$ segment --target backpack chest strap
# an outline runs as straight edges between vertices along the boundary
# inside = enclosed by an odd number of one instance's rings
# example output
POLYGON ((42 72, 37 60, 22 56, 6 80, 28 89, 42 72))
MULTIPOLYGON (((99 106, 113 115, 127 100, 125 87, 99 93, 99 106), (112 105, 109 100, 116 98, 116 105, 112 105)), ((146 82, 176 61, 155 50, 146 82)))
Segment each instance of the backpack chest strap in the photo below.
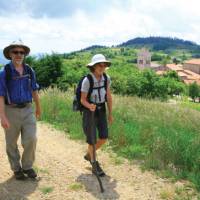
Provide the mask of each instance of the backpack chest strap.
POLYGON ((94 87, 93 86, 93 90, 104 88, 106 87, 103 85, 104 86, 94 87))

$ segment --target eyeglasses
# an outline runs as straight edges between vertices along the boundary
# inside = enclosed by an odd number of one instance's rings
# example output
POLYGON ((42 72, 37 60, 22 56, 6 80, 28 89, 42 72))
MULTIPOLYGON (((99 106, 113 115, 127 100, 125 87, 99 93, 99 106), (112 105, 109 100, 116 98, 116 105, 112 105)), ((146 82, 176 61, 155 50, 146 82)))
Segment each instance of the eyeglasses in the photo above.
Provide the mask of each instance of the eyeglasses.
POLYGON ((13 54, 18 55, 25 55, 25 52, 23 51, 12 51, 13 54))

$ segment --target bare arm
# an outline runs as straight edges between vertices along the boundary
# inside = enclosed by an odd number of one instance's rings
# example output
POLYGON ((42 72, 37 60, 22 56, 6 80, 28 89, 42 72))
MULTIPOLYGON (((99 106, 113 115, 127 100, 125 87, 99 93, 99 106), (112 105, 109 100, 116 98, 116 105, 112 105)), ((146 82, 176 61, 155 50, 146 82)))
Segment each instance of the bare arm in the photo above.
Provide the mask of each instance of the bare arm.
POLYGON ((10 127, 9 121, 8 120, 5 114, 5 102, 4 104, 5 101, 3 96, 0 96, 0 112, 1 126, 6 129, 10 127))
POLYGON ((38 91, 37 90, 32 92, 33 100, 35 104, 36 110, 35 114, 37 119, 39 119, 41 115, 41 109, 39 97, 38 91))
POLYGON ((108 120, 110 124, 113 122, 112 111, 112 97, 110 89, 110 87, 108 87, 107 90, 107 100, 108 114, 108 120))
POLYGON ((0 96, 0 117, 1 119, 4 115, 5 117, 5 108, 4 97, 2 96, 0 96))
POLYGON ((112 97, 111 92, 109 86, 107 89, 107 103, 109 115, 110 113, 112 116, 112 97))
POLYGON ((92 104, 90 104, 87 100, 87 93, 83 92, 81 92, 81 104, 87 108, 92 111, 95 111, 96 107, 96 105, 92 104))

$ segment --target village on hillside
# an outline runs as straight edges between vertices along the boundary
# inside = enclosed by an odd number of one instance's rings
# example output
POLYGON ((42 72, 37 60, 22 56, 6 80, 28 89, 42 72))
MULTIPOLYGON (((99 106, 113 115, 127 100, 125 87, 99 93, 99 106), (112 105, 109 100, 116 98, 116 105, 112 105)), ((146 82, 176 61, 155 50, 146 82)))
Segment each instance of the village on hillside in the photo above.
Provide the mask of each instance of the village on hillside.
POLYGON ((176 71, 181 80, 186 84, 188 84, 188 85, 195 82, 199 85, 200 85, 200 59, 192 59, 184 61, 183 64, 174 64, 176 63, 168 64, 164 65, 153 62, 151 62, 151 54, 148 49, 143 48, 138 54, 137 63, 138 68, 141 69, 149 68, 155 71, 157 75, 162 75, 171 70, 176 71))

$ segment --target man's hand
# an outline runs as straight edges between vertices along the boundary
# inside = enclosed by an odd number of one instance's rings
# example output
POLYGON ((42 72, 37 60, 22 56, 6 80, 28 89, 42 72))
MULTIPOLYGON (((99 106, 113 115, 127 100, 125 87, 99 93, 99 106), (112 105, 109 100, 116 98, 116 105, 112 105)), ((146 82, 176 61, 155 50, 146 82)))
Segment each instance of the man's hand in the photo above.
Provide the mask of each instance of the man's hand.
POLYGON ((96 105, 94 104, 90 104, 89 109, 90 111, 94 112, 96 109, 96 105))
POLYGON ((10 124, 6 116, 2 116, 1 119, 1 126, 5 129, 9 129, 10 128, 10 124))
POLYGON ((42 112, 40 107, 36 107, 35 113, 36 119, 40 119, 42 112))

